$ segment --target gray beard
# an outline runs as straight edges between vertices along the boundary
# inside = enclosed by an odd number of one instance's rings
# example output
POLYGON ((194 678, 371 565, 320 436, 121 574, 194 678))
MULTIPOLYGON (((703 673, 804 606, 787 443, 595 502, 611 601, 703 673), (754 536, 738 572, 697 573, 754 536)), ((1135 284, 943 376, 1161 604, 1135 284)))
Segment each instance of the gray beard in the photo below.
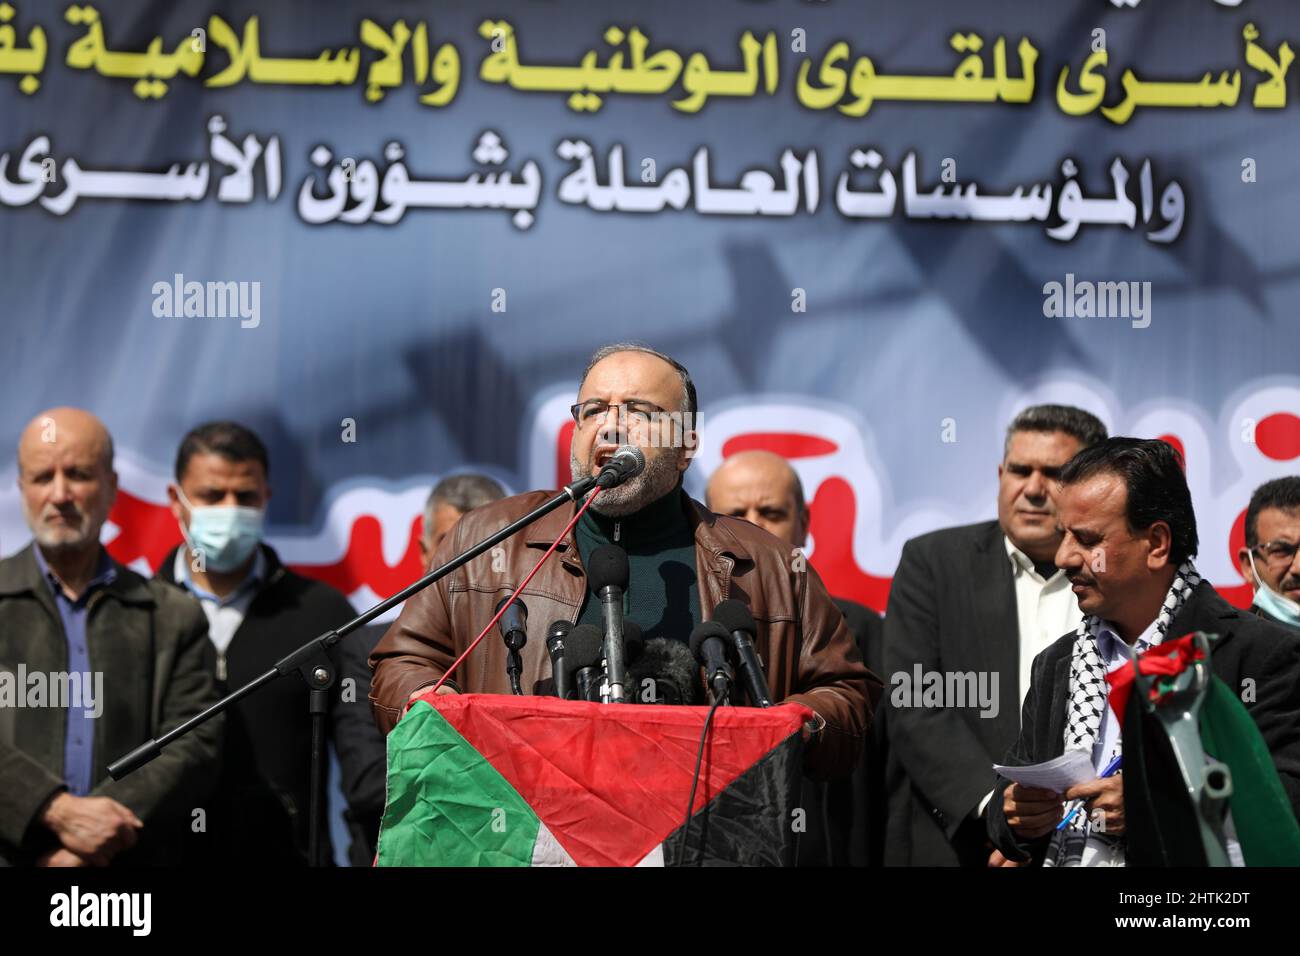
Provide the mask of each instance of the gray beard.
MULTIPOLYGON (((663 454, 647 460, 646 468, 639 475, 619 486, 601 491, 590 506, 592 510, 608 517, 622 517, 636 512, 671 491, 679 480, 676 455, 663 454)), ((585 468, 572 451, 570 461, 572 480, 576 481, 592 473, 589 465, 585 468)))

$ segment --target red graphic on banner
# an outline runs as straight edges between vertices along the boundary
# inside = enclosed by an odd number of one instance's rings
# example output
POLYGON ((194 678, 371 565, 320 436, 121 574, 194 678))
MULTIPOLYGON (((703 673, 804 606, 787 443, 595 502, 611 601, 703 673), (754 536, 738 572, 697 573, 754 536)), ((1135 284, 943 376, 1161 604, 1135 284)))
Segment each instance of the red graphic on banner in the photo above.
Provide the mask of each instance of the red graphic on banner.
POLYGON ((834 453, 839 450, 835 443, 820 437, 797 433, 752 433, 735 436, 724 443, 721 454, 726 458, 743 451, 754 450, 767 450, 788 459, 815 457, 834 453))
POLYGON ((168 506, 155 504, 135 496, 120 487, 108 519, 121 530, 107 548, 112 557, 125 565, 143 557, 151 570, 156 571, 167 554, 184 540, 178 525, 168 506))
MULTIPOLYGON (((831 593, 883 611, 887 603, 892 577, 872 575, 859 564, 854 553, 855 530, 859 516, 859 505, 851 474, 834 474, 808 490, 815 566, 831 593)), ((318 564, 290 563, 295 572, 326 582, 348 595, 365 588, 382 597, 401 590, 425 572, 419 553, 420 515, 410 518, 405 551, 397 564, 387 564, 382 546, 385 521, 394 522, 393 514, 358 513, 351 518, 345 551, 337 561, 318 564)), ((120 530, 107 548, 114 558, 126 564, 142 560, 155 572, 168 552, 183 540, 175 520, 166 504, 155 504, 121 487, 109 519, 120 530)), ((839 443, 821 435, 781 431, 747 431, 727 437, 721 447, 724 458, 745 450, 764 449, 794 460, 843 454, 839 443)), ((1300 417, 1286 411, 1262 416, 1255 430, 1256 445, 1262 456, 1277 462, 1300 458, 1300 417)), ((557 427, 554 455, 556 488, 571 480, 568 455, 575 425, 567 420, 557 427)), ((1250 583, 1238 579, 1239 583, 1216 586, 1219 593, 1236 607, 1249 607, 1253 596, 1250 583)), ((1237 567, 1236 553, 1244 544, 1244 508, 1233 524, 1227 545, 1231 566, 1237 567)), ((1159 436, 1185 454, 1185 442, 1174 433, 1159 436)))
MULTIPOLYGON (((423 519, 418 515, 411 522, 407 547, 400 561, 391 567, 383 557, 381 524, 378 517, 362 514, 352 522, 346 550, 338 561, 325 564, 290 563, 290 567, 298 573, 324 582, 349 595, 364 585, 379 596, 387 596, 400 590, 419 578, 425 572, 418 545, 423 519)), ((109 518, 121 531, 106 548, 114 558, 125 565, 142 558, 155 573, 167 554, 184 540, 169 507, 152 503, 120 489, 109 518)))
POLYGON ((349 595, 365 584, 379 597, 386 597, 404 588, 422 576, 426 570, 422 564, 419 547, 423 519, 416 517, 411 524, 407 548, 397 565, 389 566, 383 556, 382 543, 383 528, 377 517, 366 515, 354 519, 350 531, 347 549, 340 560, 332 564, 312 565, 295 564, 290 566, 299 573, 322 581, 349 595))
POLYGON ((1255 443, 1262 454, 1274 460, 1283 461, 1300 457, 1300 417, 1286 412, 1279 412, 1263 418, 1257 425, 1255 431, 1255 443))

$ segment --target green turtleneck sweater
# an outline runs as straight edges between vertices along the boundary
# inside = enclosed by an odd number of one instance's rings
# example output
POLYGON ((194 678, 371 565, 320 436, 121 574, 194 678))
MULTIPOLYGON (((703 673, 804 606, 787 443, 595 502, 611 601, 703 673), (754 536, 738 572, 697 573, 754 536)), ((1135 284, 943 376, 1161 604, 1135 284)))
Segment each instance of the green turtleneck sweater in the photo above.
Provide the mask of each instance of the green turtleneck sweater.
MULTIPOLYGON (((679 483, 672 491, 635 513, 615 518, 588 509, 575 527, 575 536, 581 559, 586 566, 593 551, 601 545, 611 543, 621 546, 628 554, 630 573, 623 604, 625 619, 635 621, 642 629, 644 638, 671 637, 687 642, 695 623, 701 619, 694 537, 687 514, 687 498, 679 483)), ((588 591, 578 622, 603 629, 600 600, 588 591)))

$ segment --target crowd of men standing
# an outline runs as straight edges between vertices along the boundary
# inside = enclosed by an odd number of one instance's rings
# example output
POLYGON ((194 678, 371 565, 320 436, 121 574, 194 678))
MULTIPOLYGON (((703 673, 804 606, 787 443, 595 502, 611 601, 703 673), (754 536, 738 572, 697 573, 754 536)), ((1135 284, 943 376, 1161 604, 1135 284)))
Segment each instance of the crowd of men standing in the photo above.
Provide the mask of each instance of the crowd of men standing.
MULTIPOLYGON (((811 513, 797 474, 786 461, 766 451, 734 454, 710 476, 703 505, 680 490, 686 459, 656 450, 644 480, 577 531, 566 561, 580 562, 593 544, 631 534, 630 552, 642 568, 688 568, 681 589, 630 595, 647 631, 675 635, 649 608, 666 605, 703 615, 713 583, 688 556, 727 555, 755 598, 758 620, 784 621, 788 604, 800 628, 773 636, 766 659, 783 698, 803 701, 816 713, 803 796, 810 826, 798 845, 800 865, 1100 865, 1124 862, 1122 788, 1101 769, 1121 751, 1118 729, 1097 688, 1105 674, 1161 640, 1199 628, 1221 634, 1213 665, 1224 680, 1258 679, 1262 690, 1250 706, 1293 805, 1300 802, 1300 478, 1281 478, 1259 487, 1249 504, 1239 566, 1256 591, 1251 613, 1234 610, 1195 572, 1196 524, 1178 454, 1164 442, 1109 437, 1099 419, 1081 409, 1043 404, 1025 409, 1010 423, 998 466, 997 520, 924 534, 904 545, 885 615, 825 593, 814 569, 808 585, 787 585, 779 565, 806 543, 811 513), (990 707, 918 707, 892 698, 890 676, 918 670, 998 675, 990 707), (1069 745, 1091 752, 1099 779, 1061 795, 998 779, 993 764, 1046 761, 1069 745), (1062 802, 1076 798, 1106 817, 1105 833, 1057 828, 1062 802)), ((111 435, 89 411, 58 407, 37 415, 18 440, 18 482, 32 543, 0 563, 0 671, 102 674, 102 698, 86 706, 0 706, 0 862, 12 865, 236 864, 253 859, 279 867, 306 863, 310 736, 306 686, 291 677, 243 699, 120 781, 109 778, 107 763, 201 711, 309 639, 355 616, 342 593, 290 570, 263 538, 272 466, 265 446, 252 430, 227 420, 197 426, 180 441, 168 500, 185 539, 149 579, 113 560, 99 541, 117 490, 111 435)), ((372 861, 384 799, 384 730, 445 665, 431 647, 457 646, 456 625, 433 618, 422 594, 394 624, 364 628, 332 649, 341 679, 330 700, 330 732, 341 769, 354 866, 372 861)), ((603 445, 583 427, 608 413, 695 412, 694 386, 681 365, 651 349, 619 345, 598 353, 584 374, 575 415, 574 477, 600 466, 603 445)), ((425 565, 438 564, 475 530, 465 513, 499 522, 516 501, 485 475, 455 475, 428 496, 421 545, 425 565)), ((577 619, 588 610, 580 599, 561 610, 577 619)))

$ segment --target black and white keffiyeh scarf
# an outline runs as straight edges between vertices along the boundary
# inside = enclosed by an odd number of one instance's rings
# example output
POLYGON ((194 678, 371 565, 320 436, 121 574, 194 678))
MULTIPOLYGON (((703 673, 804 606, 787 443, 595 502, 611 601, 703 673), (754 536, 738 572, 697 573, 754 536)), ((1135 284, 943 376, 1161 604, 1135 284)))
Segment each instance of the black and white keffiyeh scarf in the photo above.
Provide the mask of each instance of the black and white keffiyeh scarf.
MULTIPOLYGON (((1064 749, 1082 750, 1091 756, 1099 736, 1102 717, 1108 704, 1106 671, 1097 648, 1097 637, 1103 625, 1099 617, 1088 615, 1080 622, 1073 648, 1069 681, 1069 695, 1064 749)), ((1079 866, 1090 834, 1088 814, 1081 809, 1064 830, 1054 830, 1044 866, 1079 866)), ((1150 642, 1154 647, 1163 641, 1172 622, 1201 580, 1192 562, 1188 559, 1180 566, 1156 620, 1155 632, 1150 642)), ((1097 838, 1118 844, 1123 839, 1098 833, 1097 838)))

